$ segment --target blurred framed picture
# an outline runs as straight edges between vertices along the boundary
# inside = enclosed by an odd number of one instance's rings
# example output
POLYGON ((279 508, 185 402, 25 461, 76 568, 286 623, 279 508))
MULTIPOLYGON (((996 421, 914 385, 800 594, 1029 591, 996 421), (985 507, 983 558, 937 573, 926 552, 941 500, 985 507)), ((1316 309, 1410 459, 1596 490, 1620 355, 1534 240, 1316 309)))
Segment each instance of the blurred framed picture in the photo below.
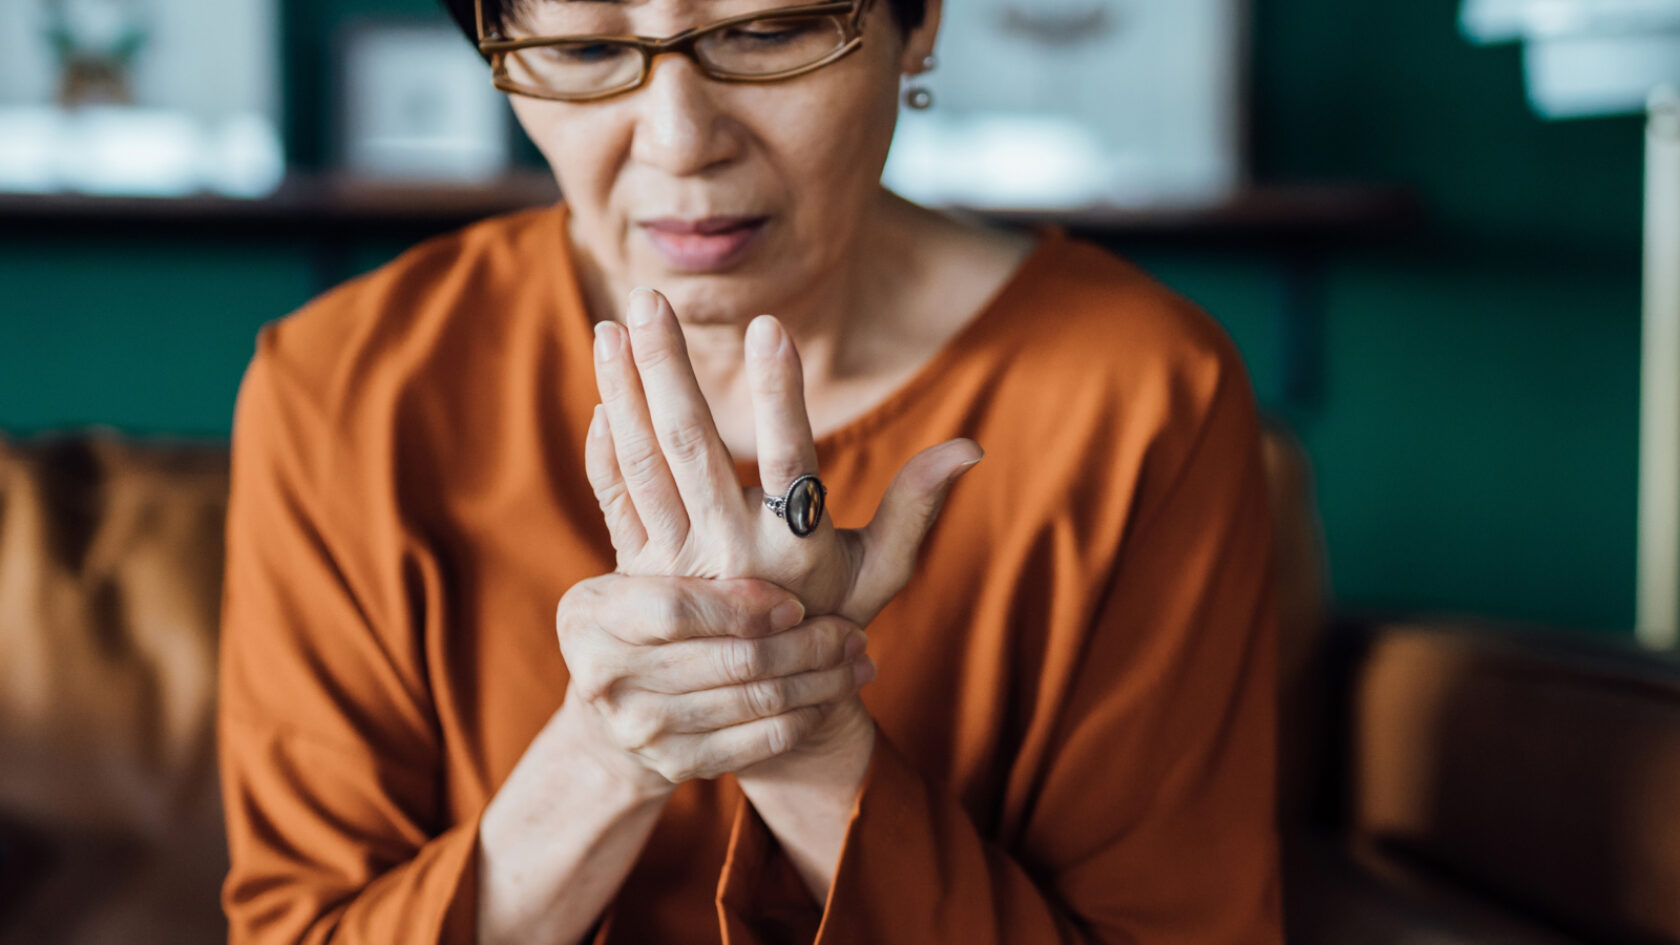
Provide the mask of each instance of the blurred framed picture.
POLYGON ((511 114, 504 95, 493 87, 487 65, 453 25, 442 22, 363 21, 353 25, 340 38, 340 162, 353 176, 388 180, 468 184, 484 182, 504 173, 510 159, 511 114))
POLYGON ((0 3, 0 189, 32 191, 76 190, 103 193, 170 195, 207 191, 253 196, 277 187, 285 167, 279 133, 278 0, 5 0, 0 3))
POLYGON ((934 106, 923 113, 905 109, 886 175, 888 185, 917 201, 983 207, 1062 208, 1217 202, 1241 185, 1245 172, 1242 157, 1246 6, 1243 0, 968 0, 947 6, 935 70, 917 79, 934 94, 934 106))

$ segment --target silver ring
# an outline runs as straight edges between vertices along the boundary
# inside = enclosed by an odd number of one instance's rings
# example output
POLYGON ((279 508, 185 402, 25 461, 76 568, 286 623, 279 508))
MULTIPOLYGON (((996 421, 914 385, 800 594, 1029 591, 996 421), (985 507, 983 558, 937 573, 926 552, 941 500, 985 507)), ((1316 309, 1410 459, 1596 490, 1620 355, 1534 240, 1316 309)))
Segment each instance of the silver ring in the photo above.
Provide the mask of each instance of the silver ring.
POLYGON ((816 475, 804 475, 795 480, 782 496, 765 496, 764 505, 778 517, 785 521, 795 536, 804 538, 816 531, 822 519, 826 505, 827 488, 816 475))

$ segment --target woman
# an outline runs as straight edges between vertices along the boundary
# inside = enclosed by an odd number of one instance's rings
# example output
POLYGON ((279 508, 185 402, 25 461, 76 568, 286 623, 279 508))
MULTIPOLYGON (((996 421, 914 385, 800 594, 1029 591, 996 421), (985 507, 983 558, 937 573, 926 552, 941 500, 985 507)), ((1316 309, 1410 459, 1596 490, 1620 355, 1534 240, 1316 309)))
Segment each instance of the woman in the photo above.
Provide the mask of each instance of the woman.
POLYGON ((566 204, 491 221, 426 244, 266 330, 240 393, 226 591, 220 738, 233 867, 223 892, 235 942, 1274 942, 1280 939, 1272 787, 1270 543, 1252 397, 1232 345, 1206 316, 1126 263, 1051 232, 1032 238, 962 224, 897 199, 879 186, 902 83, 931 60, 941 0, 862 0, 794 8, 764 0, 541 0, 476 8, 450 0, 558 178, 566 204))

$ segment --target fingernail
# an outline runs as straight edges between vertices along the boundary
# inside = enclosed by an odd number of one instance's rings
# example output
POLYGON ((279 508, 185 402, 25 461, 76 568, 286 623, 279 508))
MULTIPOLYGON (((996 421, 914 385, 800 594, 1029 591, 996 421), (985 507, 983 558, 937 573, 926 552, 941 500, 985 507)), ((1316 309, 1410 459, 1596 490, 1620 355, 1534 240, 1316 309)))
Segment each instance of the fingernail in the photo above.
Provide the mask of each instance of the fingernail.
POLYGON ((984 458, 984 456, 961 464, 953 470, 946 481, 946 486, 951 486, 984 458))
POLYGON ((777 631, 787 630, 798 625, 803 619, 805 610, 802 604, 796 600, 789 600, 775 607, 770 613, 770 617, 773 628, 777 631))
POLYGON ((652 290, 644 287, 640 287, 632 292, 627 313, 627 321, 634 327, 645 327, 653 323, 657 313, 658 303, 657 297, 652 290))
POLYGON ((619 352, 621 348, 621 340, 616 329, 605 322, 595 324, 595 354, 598 362, 604 363, 614 358, 619 352))
POLYGON ((866 658, 852 664, 855 685, 860 687, 872 681, 878 676, 878 666, 872 658, 866 658))
POLYGON ((868 639, 867 634, 859 630, 851 633, 845 644, 845 659, 852 660, 865 651, 867 647, 868 639))
POLYGON ((760 316, 749 324, 746 341, 749 353, 756 357, 767 358, 775 355, 780 349, 782 342, 781 331, 775 319, 768 316, 760 316))

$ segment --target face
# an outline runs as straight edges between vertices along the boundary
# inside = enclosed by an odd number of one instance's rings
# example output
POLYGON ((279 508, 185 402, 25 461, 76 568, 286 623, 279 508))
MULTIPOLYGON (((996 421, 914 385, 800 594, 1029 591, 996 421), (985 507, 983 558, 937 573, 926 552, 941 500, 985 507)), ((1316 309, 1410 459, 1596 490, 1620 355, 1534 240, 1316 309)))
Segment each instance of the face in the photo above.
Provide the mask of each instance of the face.
MULTIPOLYGON (((906 38, 883 0, 873 0, 864 26, 862 46, 841 60, 807 74, 768 84, 727 83, 709 79, 680 54, 658 56, 645 86, 626 94, 597 102, 565 103, 510 96, 518 119, 552 167, 570 208, 572 243, 617 299, 639 284, 664 291, 685 323, 743 322, 762 312, 779 313, 799 304, 799 294, 821 286, 859 252, 880 196, 879 182, 896 121, 901 74, 917 71, 933 45, 939 4, 930 2, 928 24, 906 38)), ((788 0, 533 0, 508 30, 515 35, 633 35, 662 37, 741 13, 796 5, 788 0)))

